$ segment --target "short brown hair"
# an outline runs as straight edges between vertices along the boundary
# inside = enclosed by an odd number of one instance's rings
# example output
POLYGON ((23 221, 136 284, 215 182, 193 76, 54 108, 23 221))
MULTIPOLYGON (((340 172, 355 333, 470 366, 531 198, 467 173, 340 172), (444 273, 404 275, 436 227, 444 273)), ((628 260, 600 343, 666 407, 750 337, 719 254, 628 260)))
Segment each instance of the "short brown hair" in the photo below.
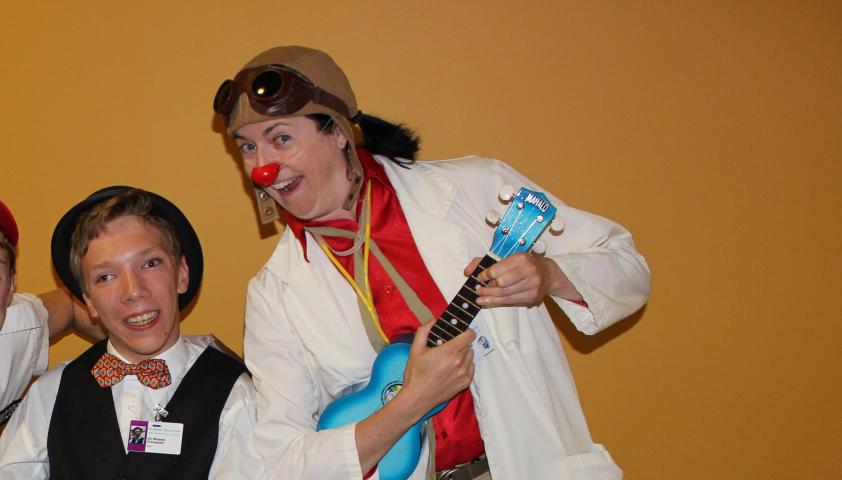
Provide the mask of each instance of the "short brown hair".
POLYGON ((16 262, 16 248, 11 243, 4 233, 0 230, 0 249, 8 251, 9 263, 9 270, 11 274, 15 274, 16 262))
POLYGON ((145 191, 137 189, 130 189, 106 200, 80 215, 71 238, 69 265, 74 277, 83 291, 87 292, 87 288, 81 267, 82 258, 86 255, 91 241, 96 238, 107 229, 107 224, 119 218, 126 216, 135 216, 139 218, 145 223, 157 229, 164 238, 174 263, 177 263, 181 255, 181 247, 173 227, 168 221, 154 213, 150 197, 145 191))

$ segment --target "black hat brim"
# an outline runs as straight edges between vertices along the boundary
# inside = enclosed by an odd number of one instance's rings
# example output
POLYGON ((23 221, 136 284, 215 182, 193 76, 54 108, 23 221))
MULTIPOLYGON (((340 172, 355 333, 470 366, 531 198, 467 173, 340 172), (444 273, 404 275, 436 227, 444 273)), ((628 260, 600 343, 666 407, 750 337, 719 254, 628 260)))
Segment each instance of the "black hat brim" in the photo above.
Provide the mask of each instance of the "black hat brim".
MULTIPOLYGON (((153 212, 170 223, 174 230, 189 269, 189 281, 187 290, 179 296, 179 309, 183 310, 194 298, 200 286, 204 266, 202 249, 198 236, 187 218, 172 202, 154 192, 144 191, 150 196, 153 212)), ((133 188, 126 186, 110 186, 97 191, 70 209, 59 221, 53 232, 51 247, 53 265, 60 279, 74 296, 83 301, 81 289, 70 268, 70 258, 71 238, 76 226, 79 216, 101 202, 133 188)))

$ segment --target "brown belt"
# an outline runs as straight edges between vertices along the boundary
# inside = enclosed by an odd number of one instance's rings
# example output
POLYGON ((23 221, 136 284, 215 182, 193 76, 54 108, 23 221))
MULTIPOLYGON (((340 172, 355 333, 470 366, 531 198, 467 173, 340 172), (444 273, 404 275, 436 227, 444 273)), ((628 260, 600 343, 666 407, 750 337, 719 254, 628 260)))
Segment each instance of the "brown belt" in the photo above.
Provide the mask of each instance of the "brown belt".
POLYGON ((437 480, 471 480, 485 473, 489 472, 489 465, 485 453, 476 459, 470 462, 455 466, 454 468, 437 472, 437 480))

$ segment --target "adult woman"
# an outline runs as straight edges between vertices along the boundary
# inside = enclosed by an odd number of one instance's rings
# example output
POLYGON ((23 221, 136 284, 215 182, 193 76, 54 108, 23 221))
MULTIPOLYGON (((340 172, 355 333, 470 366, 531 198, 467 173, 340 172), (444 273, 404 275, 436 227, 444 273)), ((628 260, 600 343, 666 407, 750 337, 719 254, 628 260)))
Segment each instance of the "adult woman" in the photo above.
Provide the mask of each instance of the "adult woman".
POLYGON ((453 161, 413 163, 417 143, 405 129, 360 113, 349 83, 341 69, 323 52, 301 47, 278 47, 259 54, 219 89, 213 107, 226 117, 228 131, 239 147, 245 170, 259 187, 258 199, 274 201, 287 212, 287 226, 271 259, 250 283, 246 319, 245 356, 259 392, 256 446, 271 472, 281 478, 358 478, 372 469, 396 440, 428 410, 454 396, 446 409, 435 417, 435 464, 423 457, 411 478, 425 478, 425 470, 458 468, 486 452, 492 478, 620 478, 621 472, 601 447, 592 443, 557 334, 541 301, 549 293, 580 329, 590 334, 632 313, 645 302, 649 285, 648 269, 625 230, 608 220, 563 206, 557 198, 551 197, 567 227, 564 235, 546 238, 546 257, 518 253, 481 272, 478 280, 492 283, 480 289, 477 303, 487 308, 473 321, 495 348, 491 353, 475 359, 469 347, 475 336, 470 330, 438 348, 423 348, 432 324, 425 323, 443 310, 490 243, 491 231, 482 218, 487 210, 499 207, 496 190, 504 184, 539 188, 500 161, 474 157, 453 161), (417 329, 402 389, 393 400, 364 420, 334 430, 315 431, 317 419, 332 400, 367 381, 377 348, 417 329))

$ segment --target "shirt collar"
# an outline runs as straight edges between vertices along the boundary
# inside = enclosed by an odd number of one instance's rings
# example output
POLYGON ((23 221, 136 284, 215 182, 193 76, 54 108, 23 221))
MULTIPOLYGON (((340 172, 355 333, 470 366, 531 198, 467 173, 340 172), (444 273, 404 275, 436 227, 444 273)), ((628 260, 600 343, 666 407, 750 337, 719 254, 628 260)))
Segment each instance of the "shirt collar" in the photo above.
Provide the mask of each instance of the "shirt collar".
MULTIPOLYGON (((304 254, 304 258, 307 259, 307 244, 305 234, 305 227, 316 226, 330 226, 347 229, 351 228, 355 231, 358 225, 357 221, 350 221, 346 220, 319 222, 299 219, 291 215, 287 214, 286 219, 287 226, 301 245, 304 254)), ((395 191, 387 175, 383 166, 375 160, 371 153, 362 148, 357 148, 357 152, 363 169, 363 178, 364 182, 372 181, 372 188, 386 188, 395 191)), ((362 207, 363 195, 359 195, 357 200, 355 217, 359 218, 359 214, 362 207)))

